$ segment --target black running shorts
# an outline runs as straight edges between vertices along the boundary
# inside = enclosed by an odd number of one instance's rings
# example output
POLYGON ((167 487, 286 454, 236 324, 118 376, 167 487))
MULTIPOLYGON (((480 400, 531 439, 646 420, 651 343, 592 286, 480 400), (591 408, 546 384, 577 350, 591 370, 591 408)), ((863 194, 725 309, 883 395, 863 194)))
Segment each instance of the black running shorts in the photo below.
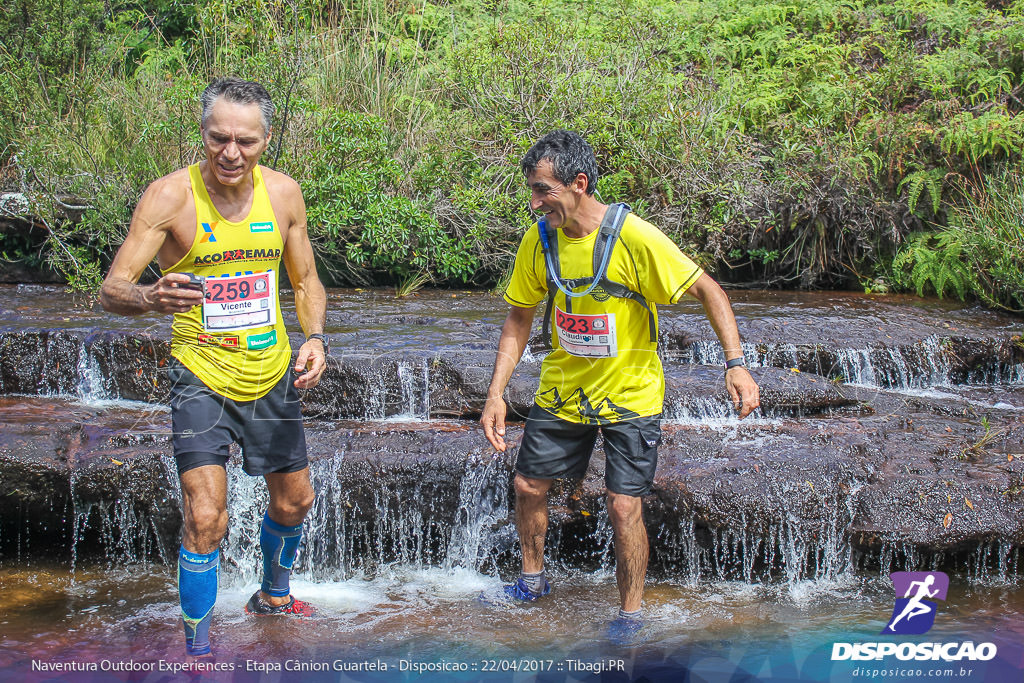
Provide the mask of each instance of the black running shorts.
POLYGON ((605 477, 606 487, 611 492, 633 496, 643 496, 650 492, 657 464, 657 447, 661 440, 660 415, 632 419, 604 425, 582 424, 566 421, 535 405, 529 413, 516 465, 517 472, 529 478, 542 479, 568 478, 579 479, 584 478, 599 429, 603 436, 606 459, 605 477))
POLYGON ((292 382, 292 373, 287 371, 270 392, 253 401, 236 401, 214 392, 176 359, 171 359, 168 373, 171 383, 172 439, 175 458, 179 475, 196 467, 212 464, 226 466, 232 441, 242 446, 243 469, 248 475, 258 476, 270 473, 287 473, 301 470, 308 466, 308 460, 298 393, 292 382))

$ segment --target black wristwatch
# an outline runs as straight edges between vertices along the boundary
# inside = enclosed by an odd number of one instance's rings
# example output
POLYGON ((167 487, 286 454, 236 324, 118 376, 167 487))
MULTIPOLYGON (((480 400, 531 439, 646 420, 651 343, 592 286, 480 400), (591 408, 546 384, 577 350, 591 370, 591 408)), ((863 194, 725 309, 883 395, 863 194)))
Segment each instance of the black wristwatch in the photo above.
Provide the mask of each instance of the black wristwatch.
POLYGON ((325 354, 329 354, 330 346, 330 339, 325 335, 321 333, 315 333, 307 336, 306 340, 307 342, 311 340, 316 339, 320 340, 324 348, 325 354))
POLYGON ((742 367, 746 365, 744 356, 741 356, 727 361, 725 365, 725 370, 727 373, 729 369, 736 367, 742 367))

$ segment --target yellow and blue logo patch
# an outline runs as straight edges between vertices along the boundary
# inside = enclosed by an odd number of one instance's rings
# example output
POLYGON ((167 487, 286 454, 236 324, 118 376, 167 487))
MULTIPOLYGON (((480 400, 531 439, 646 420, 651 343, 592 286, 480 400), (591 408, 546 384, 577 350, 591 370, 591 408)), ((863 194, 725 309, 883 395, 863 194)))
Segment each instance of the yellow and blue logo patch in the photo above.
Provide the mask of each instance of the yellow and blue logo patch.
POLYGON ((204 234, 200 242, 203 243, 213 243, 217 242, 214 232, 217 224, 215 221, 213 224, 203 222, 201 224, 204 234))

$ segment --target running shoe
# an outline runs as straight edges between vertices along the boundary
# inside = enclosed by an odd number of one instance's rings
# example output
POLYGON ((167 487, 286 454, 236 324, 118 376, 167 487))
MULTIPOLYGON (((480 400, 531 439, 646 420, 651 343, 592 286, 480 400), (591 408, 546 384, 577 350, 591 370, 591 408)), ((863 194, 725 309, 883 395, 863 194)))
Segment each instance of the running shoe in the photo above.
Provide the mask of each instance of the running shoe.
POLYGON ((478 601, 489 606, 510 607, 518 603, 529 602, 534 602, 541 597, 548 595, 552 589, 546 579, 541 593, 534 593, 526 584, 521 576, 515 583, 504 585, 499 591, 484 591, 478 596, 478 601))
POLYGON ((256 616, 289 615, 304 617, 313 617, 316 613, 316 608, 304 601, 296 600, 293 596, 289 596, 289 602, 279 606, 272 605, 261 598, 259 589, 253 595, 245 606, 245 613, 256 616))
POLYGON ((620 616, 610 622, 608 628, 607 636, 610 642, 616 645, 625 646, 635 645, 643 641, 645 636, 642 632, 645 623, 641 620, 620 616))

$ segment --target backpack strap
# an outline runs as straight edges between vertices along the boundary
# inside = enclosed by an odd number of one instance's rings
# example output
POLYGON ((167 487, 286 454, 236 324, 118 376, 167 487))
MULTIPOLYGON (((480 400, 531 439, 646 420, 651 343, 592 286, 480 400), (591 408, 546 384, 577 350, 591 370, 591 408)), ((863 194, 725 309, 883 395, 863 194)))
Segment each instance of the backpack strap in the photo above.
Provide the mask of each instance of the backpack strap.
MULTIPOLYGON (((609 205, 603 218, 593 250, 592 259, 592 273, 598 278, 598 272, 601 266, 601 260, 606 249, 614 250, 615 244, 618 240, 625 220, 631 210, 627 204, 623 203, 609 205)), ((600 275, 602 279, 606 276, 606 272, 600 275)))
POLYGON ((557 229, 548 229, 546 220, 541 219, 537 224, 544 256, 546 281, 548 293, 542 327, 542 338, 546 344, 550 344, 550 326, 554 297, 556 291, 555 278, 560 278, 560 265, 558 254, 557 229))
MULTIPOLYGON (((578 287, 591 285, 601 269, 604 254, 613 252, 625 221, 631 210, 625 202, 609 205, 602 220, 592 253, 592 270, 593 276, 566 280, 561 280, 563 287, 571 291, 578 287)), ((550 343, 551 337, 551 319, 555 294, 557 290, 555 278, 561 279, 557 248, 557 231, 547 228, 545 221, 538 221, 538 229, 541 233, 541 241, 545 256, 545 269, 548 294, 542 326, 542 338, 550 343), (551 256, 549 268, 547 255, 551 256)), ((645 297, 623 285, 609 280, 606 273, 600 273, 599 285, 611 296, 630 299, 640 304, 648 311, 650 337, 652 341, 656 341, 657 334, 653 313, 645 297)), ((572 297, 566 297, 566 312, 572 312, 572 297)))
POLYGON ((657 340, 657 329, 654 313, 645 297, 638 292, 632 290, 620 283, 611 281, 604 277, 601 282, 602 288, 610 295, 619 298, 629 299, 641 305, 648 313, 649 333, 650 341, 654 344, 657 340))
MULTIPOLYGON (((599 267, 599 260, 609 242, 613 251, 619 238, 626 218, 632 209, 626 204, 612 205, 620 210, 609 220, 611 209, 607 212, 595 245, 593 257, 593 272, 597 274, 599 267)), ((639 304, 648 312, 650 341, 654 343, 657 339, 657 332, 654 313, 644 296, 622 284, 610 280, 605 272, 601 277, 599 285, 611 296, 633 300, 639 304)))

